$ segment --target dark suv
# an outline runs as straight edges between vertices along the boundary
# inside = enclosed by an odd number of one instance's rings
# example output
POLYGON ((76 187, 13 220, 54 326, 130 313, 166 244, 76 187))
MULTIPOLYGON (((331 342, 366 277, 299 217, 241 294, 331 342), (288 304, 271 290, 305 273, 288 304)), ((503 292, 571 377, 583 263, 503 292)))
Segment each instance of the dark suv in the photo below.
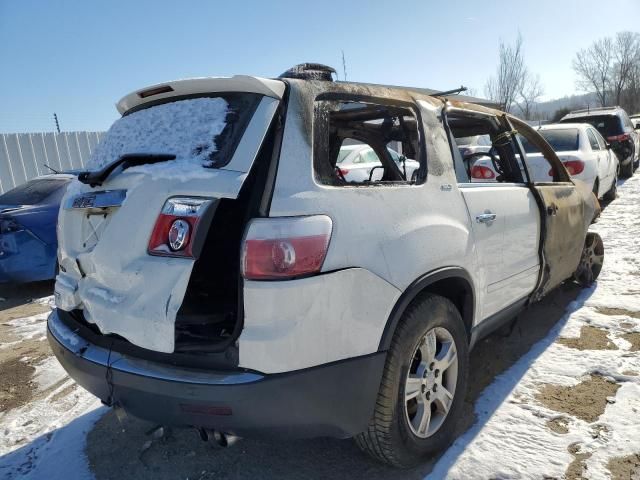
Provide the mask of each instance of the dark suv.
POLYGON ((561 119, 559 123, 588 123, 595 127, 609 143, 619 159, 620 165, 620 175, 624 177, 632 177, 634 170, 638 167, 640 151, 640 133, 635 128, 625 110, 620 107, 608 107, 594 108, 572 111, 561 119))

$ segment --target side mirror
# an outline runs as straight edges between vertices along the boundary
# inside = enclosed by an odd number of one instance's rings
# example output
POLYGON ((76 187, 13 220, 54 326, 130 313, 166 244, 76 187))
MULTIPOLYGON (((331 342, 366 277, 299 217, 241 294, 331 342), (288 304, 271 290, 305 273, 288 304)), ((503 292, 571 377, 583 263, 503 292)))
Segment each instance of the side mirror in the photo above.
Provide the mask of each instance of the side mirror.
POLYGON ((606 149, 609 150, 613 147, 611 145, 610 143, 606 143, 606 149))

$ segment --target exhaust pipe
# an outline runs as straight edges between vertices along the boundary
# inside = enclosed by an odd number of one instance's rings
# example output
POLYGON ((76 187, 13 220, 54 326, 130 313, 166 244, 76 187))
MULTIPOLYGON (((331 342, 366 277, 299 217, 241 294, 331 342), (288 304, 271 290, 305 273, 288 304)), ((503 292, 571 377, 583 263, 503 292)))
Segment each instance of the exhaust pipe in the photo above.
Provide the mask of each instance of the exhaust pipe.
POLYGON ((230 447, 239 441, 242 438, 231 434, 215 430, 198 427, 197 430, 201 439, 206 442, 209 441, 213 441, 222 447, 230 447))
POLYGON ((236 436, 232 434, 216 431, 214 431, 214 440, 222 447, 230 447, 239 441, 241 437, 236 436))

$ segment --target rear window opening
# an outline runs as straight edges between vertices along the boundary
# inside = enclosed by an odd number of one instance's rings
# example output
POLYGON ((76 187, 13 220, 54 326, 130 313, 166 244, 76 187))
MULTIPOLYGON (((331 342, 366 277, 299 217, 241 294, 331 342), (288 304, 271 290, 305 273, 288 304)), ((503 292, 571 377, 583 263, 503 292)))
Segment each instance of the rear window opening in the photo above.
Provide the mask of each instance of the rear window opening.
POLYGON ((408 107, 351 101, 334 101, 322 100, 315 103, 315 141, 314 168, 317 180, 321 183, 336 186, 360 186, 405 183, 422 183, 426 175, 426 163, 421 147, 421 140, 417 114, 412 108, 408 107))

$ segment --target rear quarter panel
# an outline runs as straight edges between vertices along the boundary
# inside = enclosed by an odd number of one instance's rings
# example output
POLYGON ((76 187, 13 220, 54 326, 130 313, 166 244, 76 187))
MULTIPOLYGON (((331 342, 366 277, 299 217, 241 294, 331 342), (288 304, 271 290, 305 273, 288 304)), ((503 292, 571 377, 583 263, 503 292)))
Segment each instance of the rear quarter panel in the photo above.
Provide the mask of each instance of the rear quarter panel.
MULTIPOLYGON (((458 266, 464 268, 474 280, 477 276, 474 245, 470 233, 469 217, 462 197, 457 188, 450 147, 439 117, 441 106, 428 100, 419 102, 428 160, 428 178, 423 185, 410 185, 351 187, 337 187, 318 184, 313 175, 313 104, 315 96, 323 90, 314 82, 306 82, 301 88, 294 82, 290 94, 289 108, 277 176, 270 212, 271 217, 319 214, 329 215, 333 222, 333 234, 322 272, 356 269, 363 285, 371 285, 366 318, 357 321, 355 330, 352 300, 359 302, 362 297, 352 299, 350 295, 326 296, 332 289, 318 288, 316 301, 321 301, 327 308, 315 308, 310 299, 308 307, 300 308, 295 318, 281 319, 269 305, 272 297, 263 296, 264 287, 257 282, 247 282, 244 289, 245 315, 245 328, 239 340, 241 366, 279 371, 346 358, 377 351, 386 322, 399 296, 411 283, 424 274, 445 266, 458 266), (275 353, 282 344, 277 338, 281 323, 286 321, 304 330, 297 344, 287 344, 289 356, 274 363, 275 353), (251 345, 258 338, 265 343, 258 350, 251 345)), ((377 96, 385 93, 368 90, 357 93, 377 96)), ((291 301, 305 301, 291 291, 291 301)), ((351 292, 352 285, 347 281, 342 287, 351 292)), ((285 289, 287 282, 280 282, 285 289)))

